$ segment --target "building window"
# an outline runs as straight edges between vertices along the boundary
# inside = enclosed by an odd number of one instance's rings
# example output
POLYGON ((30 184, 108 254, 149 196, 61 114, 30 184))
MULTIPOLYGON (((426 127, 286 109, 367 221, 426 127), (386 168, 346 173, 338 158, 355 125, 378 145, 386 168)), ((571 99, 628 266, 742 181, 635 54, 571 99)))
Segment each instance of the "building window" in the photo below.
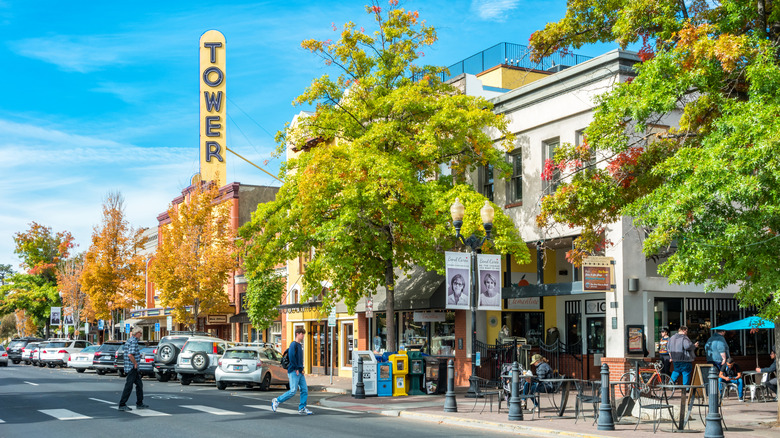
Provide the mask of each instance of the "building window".
POLYGON ((431 343, 430 354, 436 356, 454 356, 456 342, 454 330, 455 330, 455 311, 448 311, 445 315, 445 322, 431 322, 431 343))
POLYGON ((493 201, 494 185, 494 175, 493 168, 491 165, 487 165, 482 168, 481 188, 481 192, 488 200, 493 201))
POLYGON ((343 345, 344 357, 345 366, 352 366, 352 355, 354 344, 353 323, 343 323, 344 338, 345 341, 343 345))
MULTIPOLYGON (((544 157, 545 164, 542 168, 546 168, 546 163, 550 160, 554 160, 556 150, 560 144, 560 140, 556 138, 554 139, 548 140, 543 143, 544 157)), ((561 177, 561 173, 557 166, 553 168, 550 182, 546 180, 545 193, 550 194, 555 192, 559 184, 561 177)))
POLYGON ((523 201, 523 180, 522 157, 522 153, 517 153, 509 155, 510 161, 512 168, 512 175, 510 181, 508 193, 508 203, 518 203, 523 201))
POLYGON ((509 311, 507 312, 502 312, 503 325, 507 326, 511 337, 525 337, 529 345, 537 346, 541 343, 544 327, 544 312, 523 312, 509 311))
POLYGON ((245 301, 246 297, 246 293, 245 292, 239 294, 239 312, 246 312, 246 306, 245 301))
POLYGON ((582 347, 581 342, 582 338, 581 315, 581 301, 565 301, 565 318, 567 329, 566 339, 567 351, 570 353, 581 353, 582 347))
MULTIPOLYGON (((585 129, 576 131, 575 136, 575 142, 578 147, 585 143, 585 129)), ((582 164, 583 168, 591 167, 595 166, 597 161, 595 151, 591 150, 591 155, 590 159, 582 164)))

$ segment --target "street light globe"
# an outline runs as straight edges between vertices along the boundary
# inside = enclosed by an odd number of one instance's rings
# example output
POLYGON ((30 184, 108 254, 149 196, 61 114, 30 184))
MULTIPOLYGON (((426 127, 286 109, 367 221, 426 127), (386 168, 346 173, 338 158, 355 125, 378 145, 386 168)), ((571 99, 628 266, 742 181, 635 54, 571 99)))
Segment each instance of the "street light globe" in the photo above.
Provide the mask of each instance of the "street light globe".
POLYGON ((460 202, 459 198, 456 198, 455 202, 451 205, 450 210, 453 221, 462 221, 465 214, 465 206, 460 202))
POLYGON ((480 213, 483 224, 492 224, 494 219, 494 209, 489 203, 486 199, 484 206, 481 208, 480 213))

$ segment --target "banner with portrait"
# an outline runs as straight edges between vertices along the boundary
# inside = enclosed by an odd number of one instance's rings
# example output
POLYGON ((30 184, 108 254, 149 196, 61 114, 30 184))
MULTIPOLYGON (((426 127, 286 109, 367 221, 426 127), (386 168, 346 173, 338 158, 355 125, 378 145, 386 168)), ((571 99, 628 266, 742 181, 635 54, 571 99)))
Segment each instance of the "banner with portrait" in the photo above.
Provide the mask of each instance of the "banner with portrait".
POLYGON ((63 326, 74 326, 75 328, 74 319, 74 312, 72 307, 64 307, 62 310, 62 318, 63 326))
POLYGON ((61 323, 61 307, 50 307, 50 325, 53 326, 59 326, 61 323))
POLYGON ((471 266, 471 254, 459 252, 445 252, 445 258, 447 289, 446 309, 470 309, 470 300, 471 280, 470 276, 471 266))
POLYGON ((479 292, 477 305, 479 310, 502 310, 501 291, 501 255, 485 254, 477 254, 478 282, 478 288, 479 292))

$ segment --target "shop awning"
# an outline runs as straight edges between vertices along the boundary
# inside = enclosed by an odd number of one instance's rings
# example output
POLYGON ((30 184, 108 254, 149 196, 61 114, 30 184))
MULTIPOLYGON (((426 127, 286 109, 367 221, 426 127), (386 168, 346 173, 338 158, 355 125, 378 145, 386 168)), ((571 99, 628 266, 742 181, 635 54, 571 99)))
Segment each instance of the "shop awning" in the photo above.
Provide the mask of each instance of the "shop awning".
POLYGON ((502 299, 534 297, 574 295, 579 294, 592 293, 594 292, 584 292, 582 280, 573 282, 542 284, 531 284, 520 286, 514 284, 508 287, 502 288, 502 299))
POLYGON ((230 317, 229 320, 230 323, 250 323, 248 316, 245 312, 244 312, 237 314, 230 317))
MULTIPOLYGON (((395 310, 429 309, 444 308, 446 296, 445 277, 433 271, 427 271, 418 265, 405 273, 400 270, 396 271, 398 275, 395 285, 395 310)), ((386 292, 384 287, 379 287, 373 297, 374 311, 386 311, 386 292)), ((365 300, 361 300, 362 304, 358 305, 357 311, 365 311, 365 300)))

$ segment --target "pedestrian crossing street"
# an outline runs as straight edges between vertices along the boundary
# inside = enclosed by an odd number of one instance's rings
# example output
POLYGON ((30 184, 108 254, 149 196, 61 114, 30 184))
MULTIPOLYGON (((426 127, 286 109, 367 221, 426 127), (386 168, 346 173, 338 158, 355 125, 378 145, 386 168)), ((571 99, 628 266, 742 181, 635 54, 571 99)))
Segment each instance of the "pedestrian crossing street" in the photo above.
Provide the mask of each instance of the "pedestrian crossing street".
MULTIPOLYGON (((206 405, 175 405, 167 404, 160 408, 154 409, 136 409, 134 405, 128 405, 131 410, 119 413, 119 415, 135 415, 141 417, 162 417, 176 415, 173 413, 163 412, 164 409, 180 412, 182 409, 205 414, 220 416, 243 416, 258 411, 268 411, 273 413, 270 402, 265 404, 242 405, 249 411, 243 412, 228 410, 206 405)), ((77 420, 88 420, 101 415, 97 414, 88 415, 67 409, 43 409, 37 411, 55 419, 64 421, 77 420)), ((106 404, 105 408, 118 411, 118 403, 94 398, 89 399, 93 401, 106 404)), ((291 409, 280 407, 277 410, 277 414, 298 415, 297 409, 291 409)), ((4 423, 3 419, 0 419, 0 423, 4 423)))

